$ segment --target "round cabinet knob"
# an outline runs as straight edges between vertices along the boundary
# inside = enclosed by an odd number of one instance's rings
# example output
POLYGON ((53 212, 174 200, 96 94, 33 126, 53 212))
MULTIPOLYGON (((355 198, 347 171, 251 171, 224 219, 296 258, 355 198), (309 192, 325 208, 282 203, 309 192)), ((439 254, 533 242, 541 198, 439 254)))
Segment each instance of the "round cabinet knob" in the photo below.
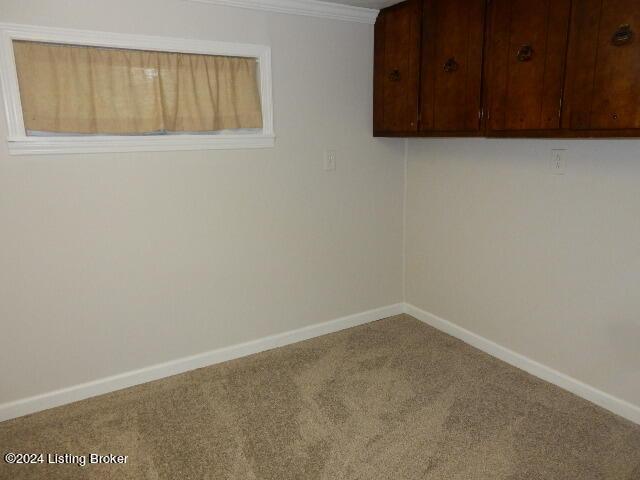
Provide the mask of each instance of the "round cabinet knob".
POLYGON ((534 51, 532 45, 528 44, 524 44, 518 49, 516 57, 519 62, 527 62, 532 60, 533 55, 534 51))
POLYGON ((614 46, 623 46, 632 42, 634 35, 634 33, 629 24, 624 24, 619 26, 617 30, 614 33, 611 41, 614 46))
POLYGON ((400 81, 401 77, 401 75, 399 69, 394 69, 390 71, 389 76, 388 76, 390 81, 394 81, 395 82, 400 81))
POLYGON ((453 56, 445 62, 444 67, 444 71, 447 73, 452 73, 458 70, 459 69, 459 65, 453 56))

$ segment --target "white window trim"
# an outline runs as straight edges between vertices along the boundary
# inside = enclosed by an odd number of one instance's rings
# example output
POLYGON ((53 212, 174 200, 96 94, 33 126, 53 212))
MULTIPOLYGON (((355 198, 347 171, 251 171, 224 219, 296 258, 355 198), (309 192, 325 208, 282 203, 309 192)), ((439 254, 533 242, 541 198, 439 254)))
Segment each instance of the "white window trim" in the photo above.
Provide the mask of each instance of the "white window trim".
POLYGON ((102 152, 159 151, 255 148, 274 147, 271 59, 271 47, 262 45, 218 42, 77 30, 0 23, 0 80, 8 127, 8 147, 11 154, 93 153, 102 152), (263 121, 263 132, 258 134, 182 135, 160 136, 69 136, 41 137, 27 136, 24 125, 12 40, 36 41, 80 45, 199 54, 253 57, 259 62, 260 86, 263 121))

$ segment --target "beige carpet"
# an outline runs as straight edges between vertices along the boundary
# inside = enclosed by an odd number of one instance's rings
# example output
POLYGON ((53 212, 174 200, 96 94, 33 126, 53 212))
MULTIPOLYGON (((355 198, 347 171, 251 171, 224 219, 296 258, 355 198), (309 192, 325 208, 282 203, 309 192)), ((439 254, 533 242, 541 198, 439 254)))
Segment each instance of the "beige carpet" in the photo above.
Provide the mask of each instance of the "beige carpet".
POLYGON ((0 423, 0 447, 1 451, 85 454, 93 453, 129 455, 125 465, 8 465, 0 461, 0 476, 3 480, 64 478, 137 479, 363 479, 483 479, 640 480, 640 427, 490 357, 407 316, 398 316, 319 338, 7 422, 0 423))

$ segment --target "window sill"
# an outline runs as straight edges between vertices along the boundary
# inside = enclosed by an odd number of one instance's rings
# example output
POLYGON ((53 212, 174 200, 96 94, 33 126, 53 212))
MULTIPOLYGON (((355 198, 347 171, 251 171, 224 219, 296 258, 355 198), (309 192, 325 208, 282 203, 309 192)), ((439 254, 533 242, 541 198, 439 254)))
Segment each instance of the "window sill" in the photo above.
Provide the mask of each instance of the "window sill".
POLYGON ((195 135, 157 136, 138 136, 116 137, 110 136, 80 137, 29 137, 9 139, 8 143, 9 153, 13 155, 93 153, 114 153, 148 151, 176 151, 199 150, 232 149, 265 148, 274 147, 275 137, 271 135, 259 134, 261 135, 213 135, 209 136, 195 135))

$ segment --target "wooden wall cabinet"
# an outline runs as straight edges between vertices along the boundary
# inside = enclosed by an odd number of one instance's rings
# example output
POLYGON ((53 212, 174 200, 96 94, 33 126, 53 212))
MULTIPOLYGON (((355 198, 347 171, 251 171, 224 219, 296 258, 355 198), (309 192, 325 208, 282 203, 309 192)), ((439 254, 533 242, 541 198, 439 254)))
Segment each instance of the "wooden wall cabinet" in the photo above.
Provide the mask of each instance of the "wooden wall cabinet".
POLYGON ((443 135, 448 133, 455 135, 463 134, 476 135, 480 133, 482 107, 481 102, 482 80, 482 70, 485 0, 424 0, 423 5, 422 64, 420 90, 420 131, 427 134, 443 135))
POLYGON ((565 92, 565 103, 562 126, 566 129, 601 136, 640 136, 640 0, 574 0, 569 47, 565 92))
POLYGON ((562 98, 567 40, 569 32, 570 0, 492 0, 487 38, 486 86, 487 132, 496 134, 534 130, 554 130, 560 128, 562 98))
POLYGON ((424 136, 557 137, 564 138, 640 136, 640 0, 410 0, 381 11, 375 29, 374 104, 374 136, 424 136))
POLYGON ((374 69, 374 134, 380 136, 393 136, 416 133, 418 129, 419 73, 420 64, 421 0, 408 0, 400 4, 385 9, 377 20, 375 26, 374 69))

